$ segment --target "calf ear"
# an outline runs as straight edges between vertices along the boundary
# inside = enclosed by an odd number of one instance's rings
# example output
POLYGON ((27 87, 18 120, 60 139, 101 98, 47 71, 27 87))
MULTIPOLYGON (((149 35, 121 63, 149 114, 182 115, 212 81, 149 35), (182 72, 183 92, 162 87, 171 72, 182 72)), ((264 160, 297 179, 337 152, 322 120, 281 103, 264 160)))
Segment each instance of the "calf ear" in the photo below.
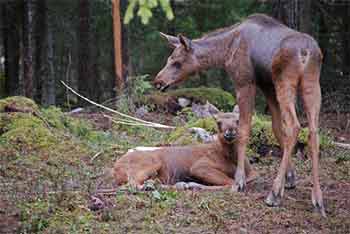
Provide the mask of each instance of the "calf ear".
POLYGON ((239 108, 238 104, 237 106, 236 104, 233 109, 233 112, 232 112, 238 119, 240 114, 239 108))
POLYGON ((178 37, 181 44, 185 47, 186 51, 191 51, 192 49, 192 44, 191 40, 180 34, 178 37))
POLYGON ((159 32, 161 36, 167 40, 169 45, 171 48, 175 48, 180 45, 180 42, 178 37, 168 35, 161 32, 159 32))
POLYGON ((240 117, 239 106, 237 105, 235 105, 232 114, 233 112, 234 118, 236 120, 234 120, 238 127, 239 121, 239 115, 240 117))

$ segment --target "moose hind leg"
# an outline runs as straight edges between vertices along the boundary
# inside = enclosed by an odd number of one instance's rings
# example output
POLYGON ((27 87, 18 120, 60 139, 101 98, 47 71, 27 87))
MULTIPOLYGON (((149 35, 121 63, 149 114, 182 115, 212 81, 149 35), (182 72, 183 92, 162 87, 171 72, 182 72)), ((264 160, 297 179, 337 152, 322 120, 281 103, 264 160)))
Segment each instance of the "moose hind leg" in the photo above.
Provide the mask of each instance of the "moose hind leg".
POLYGON ((295 109, 295 100, 296 96, 299 77, 295 73, 294 67, 289 67, 289 69, 287 68, 282 75, 275 80, 275 85, 277 100, 279 104, 281 116, 282 142, 283 155, 281 164, 280 165, 277 176, 274 181, 272 189, 269 194, 265 201, 266 204, 270 206, 277 206, 281 203, 284 191, 285 181, 286 175, 290 162, 290 158, 298 136, 300 129, 300 124, 297 117, 295 109))
MULTIPOLYGON (((272 129, 275 136, 279 144, 283 151, 283 137, 281 117, 281 113, 277 99, 276 94, 274 87, 262 87, 262 90, 266 98, 267 102, 272 118, 272 129)), ((285 188, 287 189, 291 189, 296 187, 296 173, 294 165, 291 159, 291 157, 289 157, 287 169, 285 177, 285 188)))
POLYGON ((319 116, 321 101, 321 94, 319 82, 319 72, 314 72, 307 76, 303 79, 302 84, 302 97, 305 111, 307 116, 309 128, 308 145, 312 160, 312 179, 313 183, 312 196, 312 202, 315 209, 318 212, 324 217, 326 217, 326 214, 323 201, 322 192, 320 187, 319 176, 319 138, 318 134, 319 116))

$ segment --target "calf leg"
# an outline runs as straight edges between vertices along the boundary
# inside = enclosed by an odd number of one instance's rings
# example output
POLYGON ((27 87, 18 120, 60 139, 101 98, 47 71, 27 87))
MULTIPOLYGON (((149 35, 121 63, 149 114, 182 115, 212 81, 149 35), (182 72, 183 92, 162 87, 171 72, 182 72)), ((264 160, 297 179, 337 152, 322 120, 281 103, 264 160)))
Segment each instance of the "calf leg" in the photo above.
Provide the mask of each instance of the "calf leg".
POLYGON ((231 186, 234 184, 234 180, 218 169, 213 163, 205 161, 199 161, 192 166, 190 170, 190 175, 198 179, 204 183, 216 186, 231 186))
MULTIPOLYGON (((267 87, 262 89, 263 92, 266 98, 267 102, 272 118, 272 128, 275 136, 283 152, 283 134, 282 130, 281 113, 274 88, 267 87)), ((295 188, 296 184, 296 173, 295 168, 291 159, 291 157, 289 157, 287 169, 285 177, 285 188, 290 189, 295 188)))
POLYGON ((127 183, 131 185, 136 187, 138 189, 142 189, 143 187, 143 183, 147 180, 157 175, 158 172, 161 167, 161 162, 153 163, 155 162, 143 162, 142 164, 138 165, 131 165, 127 164, 119 165, 118 166, 114 168, 114 174, 117 179, 117 184, 119 185, 127 183))
POLYGON ((297 117, 295 109, 295 101, 297 90, 298 82, 299 78, 295 71, 295 69, 291 66, 284 71, 281 75, 274 80, 277 99, 280 109, 281 116, 282 136, 282 143, 283 155, 279 170, 276 178, 274 181, 272 189, 265 201, 269 206, 276 206, 280 205, 283 196, 285 183, 285 178, 290 162, 290 157, 294 148, 300 128, 300 124, 297 117))

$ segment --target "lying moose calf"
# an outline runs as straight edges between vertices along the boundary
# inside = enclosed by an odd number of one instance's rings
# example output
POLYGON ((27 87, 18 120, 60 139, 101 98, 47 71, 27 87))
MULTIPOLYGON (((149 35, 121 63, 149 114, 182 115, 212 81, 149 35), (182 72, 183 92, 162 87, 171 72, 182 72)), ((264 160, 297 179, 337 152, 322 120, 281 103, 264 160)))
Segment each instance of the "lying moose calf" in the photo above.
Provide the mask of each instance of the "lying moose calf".
MULTIPOLYGON (((238 124, 238 115, 234 113, 221 113, 215 116, 219 132, 216 140, 213 143, 190 146, 176 147, 160 147, 153 150, 141 151, 137 150, 128 152, 117 161, 114 166, 114 175, 117 185, 120 185, 128 183, 142 190, 144 182, 149 179, 158 179, 164 184, 175 185, 180 185, 184 188, 215 189, 233 186, 234 184, 233 175, 234 177, 237 162, 236 149, 236 135, 238 124)), ((245 160, 245 169, 247 173, 248 181, 253 180, 257 175, 250 165, 248 159, 245 160)))

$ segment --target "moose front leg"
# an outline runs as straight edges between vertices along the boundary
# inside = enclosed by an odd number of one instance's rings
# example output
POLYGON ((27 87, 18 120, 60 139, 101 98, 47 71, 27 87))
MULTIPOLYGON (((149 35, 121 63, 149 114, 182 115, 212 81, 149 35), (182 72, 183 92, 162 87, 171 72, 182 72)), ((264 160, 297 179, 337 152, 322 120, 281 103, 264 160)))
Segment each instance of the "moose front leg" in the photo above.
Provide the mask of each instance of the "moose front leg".
POLYGON ((254 108, 255 102, 256 87, 253 82, 242 86, 236 87, 236 96, 239 108, 239 122, 238 135, 237 154, 238 158, 237 167, 235 174, 235 183, 233 187, 233 191, 244 191, 246 184, 245 159, 246 155, 246 147, 248 143, 250 134, 252 116, 254 108))

